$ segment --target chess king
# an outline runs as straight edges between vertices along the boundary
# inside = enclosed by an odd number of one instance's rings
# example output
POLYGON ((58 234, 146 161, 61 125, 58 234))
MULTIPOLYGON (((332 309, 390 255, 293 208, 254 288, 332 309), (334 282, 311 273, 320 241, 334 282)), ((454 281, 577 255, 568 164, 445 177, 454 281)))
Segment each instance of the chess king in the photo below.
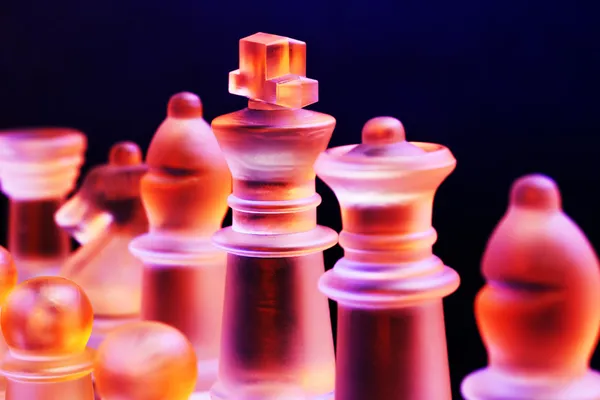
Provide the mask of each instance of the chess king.
POLYGON ((327 146, 335 126, 335 120, 332 116, 302 109, 318 100, 318 81, 306 78, 306 44, 293 39, 258 32, 239 41, 239 69, 229 74, 229 92, 249 98, 248 108, 214 119, 212 127, 233 176, 233 193, 227 202, 233 211, 233 224, 212 236, 214 243, 228 252, 222 337, 218 381, 211 393, 213 399, 243 400, 254 399, 324 399, 333 397, 335 364, 330 320, 327 298, 318 291, 317 283, 324 270, 322 251, 334 245, 338 239, 334 230, 316 225, 316 208, 321 200, 315 189, 314 160, 327 146))

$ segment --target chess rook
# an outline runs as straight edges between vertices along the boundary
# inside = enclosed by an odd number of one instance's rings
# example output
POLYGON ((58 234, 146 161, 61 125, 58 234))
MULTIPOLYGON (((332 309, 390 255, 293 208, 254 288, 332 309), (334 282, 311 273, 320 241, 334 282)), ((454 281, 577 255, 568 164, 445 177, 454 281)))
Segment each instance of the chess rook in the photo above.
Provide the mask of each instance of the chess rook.
POLYGON ((64 128, 41 128, 0 132, 0 179, 2 183, 2 190, 9 198, 8 248, 15 260, 21 281, 39 275, 55 275, 70 252, 70 241, 68 235, 57 226, 54 220, 54 214, 63 203, 68 193, 74 189, 87 144, 86 138, 80 131, 64 128))
POLYGON ((141 179, 141 196, 149 221, 149 232, 133 240, 130 245, 131 252, 144 263, 143 271, 141 315, 142 319, 162 322, 172 326, 183 332, 193 345, 198 359, 198 375, 196 393, 208 395, 208 390, 216 380, 220 342, 226 266, 226 254, 212 245, 211 235, 220 228, 227 211, 227 197, 231 192, 231 177, 225 161, 209 125, 202 117, 202 104, 197 95, 190 93, 180 93, 171 97, 168 106, 168 115, 157 131, 151 142, 147 155, 148 173, 141 179))
POLYGON ((559 189, 553 180, 543 175, 528 175, 517 180, 512 186, 508 210, 489 239, 481 264, 486 283, 476 298, 475 307, 476 320, 488 354, 489 366, 471 374, 463 381, 461 389, 466 400, 491 400, 500 399, 523 400, 592 400, 600 398, 600 374, 589 369, 590 359, 597 343, 600 326, 600 267, 595 252, 582 231, 563 211, 559 189))
MULTIPOLYGON (((3 304, 6 298, 16 285, 17 281, 17 270, 11 255, 5 248, 0 246, 0 305, 3 304)), ((4 358, 8 349, 2 335, 0 335, 0 360, 4 358)), ((6 387, 6 379, 0 375, 0 400, 4 400, 6 387)))
POLYGON ((84 292, 75 284, 67 279, 56 277, 39 277, 23 282, 10 293, 3 306, 1 321, 2 331, 10 352, 3 360, 2 371, 7 380, 6 400, 93 400, 94 396, 91 373, 93 368, 93 352, 85 348, 92 329, 93 315, 91 304, 84 292))
POLYGON ((329 149, 320 155, 315 165, 317 175, 335 192, 341 208, 343 228, 338 240, 344 249, 344 257, 320 279, 319 287, 329 297, 338 303, 336 378, 336 398, 347 400, 379 399, 398 400, 451 399, 442 299, 457 289, 460 280, 457 274, 431 252, 437 237, 432 224, 432 205, 437 188, 454 169, 456 161, 448 149, 438 144, 407 142, 401 122, 391 117, 379 117, 367 122, 362 131, 362 144, 345 146, 329 149))
POLYGON ((99 348, 94 366, 97 389, 103 400, 189 400, 195 387, 197 376, 197 361, 192 345, 181 332, 170 326, 156 322, 143 321, 126 324, 109 333, 99 348))
POLYGON ((94 314, 94 328, 88 346, 95 349, 108 331, 123 323, 139 317, 141 305, 142 262, 129 252, 128 247, 132 239, 148 231, 148 221, 141 202, 140 189, 140 182, 147 169, 142 162, 141 149, 133 142, 118 142, 110 150, 108 164, 95 167, 87 174, 80 189, 55 214, 56 223, 78 241, 82 246, 68 258, 60 271, 60 275, 73 281, 83 288, 92 303, 94 314))
POLYGON ((335 126, 335 119, 328 115, 301 109, 306 105, 317 101, 317 82, 305 78, 305 43, 284 37, 260 33, 240 40, 240 69, 230 74, 230 92, 249 97, 248 108, 216 118, 211 125, 225 156, 233 177, 233 193, 228 200, 233 212, 233 225, 220 231, 213 237, 214 243, 228 252, 225 300, 219 379, 211 393, 212 399, 321 399, 333 397, 335 363, 327 299, 318 291, 317 283, 324 270, 322 251, 334 245, 337 240, 336 232, 316 224, 316 208, 321 200, 315 189, 314 160, 327 146, 335 126))

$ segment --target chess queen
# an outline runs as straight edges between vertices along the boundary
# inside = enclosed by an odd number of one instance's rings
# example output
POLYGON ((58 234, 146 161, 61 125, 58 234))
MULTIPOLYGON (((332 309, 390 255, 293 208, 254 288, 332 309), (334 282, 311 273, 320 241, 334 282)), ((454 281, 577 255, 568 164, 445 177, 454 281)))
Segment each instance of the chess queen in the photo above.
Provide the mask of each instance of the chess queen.
POLYGON ((340 203, 343 226, 339 241, 345 252, 343 258, 320 279, 319 288, 338 304, 336 378, 335 389, 337 398, 345 400, 383 399, 388 400, 451 400, 442 298, 457 290, 460 281, 457 273, 432 254, 432 246, 438 237, 432 225, 432 205, 436 189, 454 169, 456 161, 448 149, 438 144, 407 142, 401 122, 391 117, 378 117, 366 123, 362 132, 362 144, 329 149, 320 155, 315 165, 317 175, 333 189, 340 203))

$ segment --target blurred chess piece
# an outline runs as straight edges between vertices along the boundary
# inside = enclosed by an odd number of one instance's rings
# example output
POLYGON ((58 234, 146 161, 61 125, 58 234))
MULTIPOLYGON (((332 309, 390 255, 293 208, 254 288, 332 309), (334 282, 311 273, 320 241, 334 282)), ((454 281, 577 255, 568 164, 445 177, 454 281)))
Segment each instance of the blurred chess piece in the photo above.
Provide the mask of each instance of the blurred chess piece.
POLYGON ((59 274, 80 285, 91 301, 94 312, 94 328, 88 346, 96 349, 106 333, 120 324, 139 318, 141 303, 142 262, 129 253, 128 247, 131 240, 148 230, 148 221, 141 202, 140 189, 140 181, 147 169, 142 162, 141 150, 134 142, 119 142, 111 148, 108 164, 95 167, 87 174, 80 189, 54 214, 57 224, 75 238, 82 245, 65 263, 59 274))
POLYGON ((144 263, 142 294, 142 319, 162 322, 172 326, 184 333, 193 345, 198 359, 198 376, 196 393, 206 393, 216 379, 217 374, 225 277, 226 254, 213 246, 210 239, 213 233, 220 228, 227 211, 227 198, 231 190, 231 177, 225 161, 210 127, 202 117, 202 103, 196 94, 183 92, 175 95, 169 100, 167 117, 158 129, 150 145, 147 155, 148 173, 142 178, 141 187, 142 200, 149 220, 150 232, 131 241, 130 251, 144 263))
POLYGON ((316 225, 316 208, 322 199, 315 192, 314 160, 327 146, 335 126, 335 119, 331 116, 301 108, 318 100, 318 82, 305 77, 305 43, 281 36, 259 33, 240 40, 240 69, 230 73, 230 93, 249 97, 248 108, 216 118, 212 126, 233 175, 233 193, 228 200, 233 212, 233 225, 220 231, 213 238, 214 242, 229 253, 227 260, 227 276, 219 380, 211 392, 213 399, 317 399, 333 398, 335 364, 328 301, 318 290, 317 282, 324 269, 322 251, 336 244, 337 235, 333 230, 316 225))
POLYGON ((600 398, 600 374, 589 369, 589 362, 597 342, 600 325, 600 267, 594 250, 578 226, 563 212, 560 192, 554 181, 544 175, 528 175, 517 180, 512 186, 508 210, 490 238, 482 260, 482 272, 487 282, 476 298, 475 313, 482 338, 488 352, 489 366, 471 374, 462 383, 462 393, 467 400, 595 400, 600 398))
MULTIPOLYGON (((17 282, 17 273, 15 265, 11 255, 6 249, 0 246, 0 305, 3 304, 7 296, 14 288, 17 282)), ((6 354, 8 349, 4 340, 3 335, 0 339, 0 360, 3 359, 6 354)), ((6 379, 0 375, 0 400, 5 399, 6 379)))
POLYGON ((197 377, 197 361, 192 345, 180 331, 168 325, 155 322, 144 321, 126 324, 109 333, 99 348, 94 366, 94 371, 98 392, 103 400, 188 400, 194 390, 197 377))
POLYGON ((2 190, 9 199, 8 249, 14 258, 19 274, 19 279, 23 280, 42 275, 56 275, 70 252, 70 238, 55 223, 54 214, 63 203, 67 195, 74 189, 84 157, 87 142, 85 135, 76 130, 64 128, 41 128, 0 132, 0 179, 2 183, 2 190))
POLYGON ((362 132, 362 143, 329 149, 320 155, 315 165, 316 173, 335 193, 339 201, 343 220, 339 241, 345 252, 343 258, 320 279, 319 288, 338 304, 336 383, 336 398, 347 400, 375 399, 380 400, 451 400, 451 395, 442 299, 456 290, 459 284, 459 276, 432 253, 432 246, 438 237, 432 225, 432 205, 437 188, 454 169, 456 162, 450 151, 440 144, 407 142, 401 121, 390 117, 379 117, 366 122, 362 132))
POLYGON ((58 277, 38 277, 21 283, 9 294, 2 309, 1 326, 9 351, 2 364, 2 372, 7 380, 6 400, 94 400, 92 383, 93 353, 85 347, 92 329, 93 317, 91 303, 81 288, 69 280, 58 277))

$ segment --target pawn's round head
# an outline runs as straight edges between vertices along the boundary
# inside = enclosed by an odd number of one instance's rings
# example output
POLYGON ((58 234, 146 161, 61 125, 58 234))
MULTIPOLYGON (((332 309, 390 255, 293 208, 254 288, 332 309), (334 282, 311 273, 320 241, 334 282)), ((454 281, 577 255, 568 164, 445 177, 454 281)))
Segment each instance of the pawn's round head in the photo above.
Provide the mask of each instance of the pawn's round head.
POLYGON ((8 296, 2 309, 1 321, 2 331, 7 344, 12 352, 32 356, 39 356, 50 357, 75 355, 84 351, 92 330, 93 318, 93 312, 91 304, 88 298, 81 288, 68 279, 57 277, 38 277, 26 281, 17 286, 8 296))
POLYGON ((404 141, 406 140, 404 127, 398 119, 391 117, 382 117, 376 117, 371 119, 363 126, 362 135, 362 144, 379 145, 391 144, 404 141))
POLYGON ((13 259, 11 255, 4 247, 0 246, 0 304, 3 304, 5 300, 9 293, 13 290, 16 285, 17 281, 17 272, 15 264, 13 259))
POLYGON ((362 143, 350 150, 349 155, 356 156, 366 156, 372 158, 382 157, 386 158, 419 156, 427 153, 423 149, 407 141, 404 126, 397 118, 384 116, 373 118, 366 122, 362 130, 362 143))
POLYGON ((119 142, 113 145, 110 150, 109 155, 109 164, 116 166, 123 166, 136 165, 142 163, 142 154, 140 149, 138 145, 133 142, 126 141, 122 142, 119 142))
POLYGON ((190 118, 201 118, 203 115, 203 106, 201 100, 196 94, 189 92, 181 92, 172 96, 169 101, 167 109, 167 113, 169 117, 179 118, 183 119, 190 118))
POLYGON ((531 174, 518 179, 512 185, 510 197, 510 205, 513 206, 534 209, 540 211, 552 211, 561 209, 561 197, 559 189, 556 183, 550 178, 541 174, 531 174))
POLYGON ((197 359, 192 345, 181 332, 170 326, 157 322, 143 321, 125 325, 108 334, 98 350, 94 368, 97 388, 103 400, 127 399, 132 400, 187 400, 193 392, 197 377, 197 359))

